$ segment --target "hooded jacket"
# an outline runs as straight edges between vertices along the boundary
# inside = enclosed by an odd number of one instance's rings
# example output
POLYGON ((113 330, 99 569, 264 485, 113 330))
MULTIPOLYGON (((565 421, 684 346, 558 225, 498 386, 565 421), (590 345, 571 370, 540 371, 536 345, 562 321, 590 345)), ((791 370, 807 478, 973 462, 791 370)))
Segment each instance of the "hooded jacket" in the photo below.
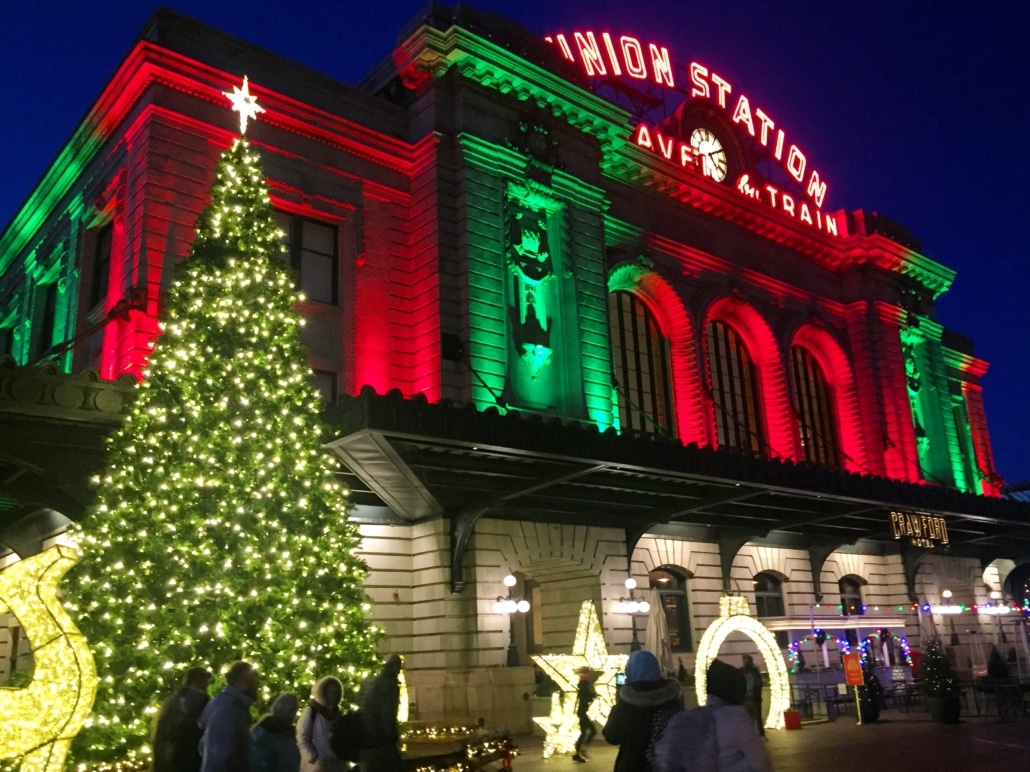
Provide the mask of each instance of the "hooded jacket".
POLYGON ((208 703, 200 716, 199 725, 203 733, 201 741, 202 772, 251 772, 250 755, 250 708, 255 698, 234 686, 227 686, 208 703))
POLYGON ((662 737, 655 747, 655 769, 659 772, 771 772, 771 762, 765 746, 757 731, 754 721, 743 707, 729 703, 710 693, 707 705, 680 713, 670 720, 662 737))
POLYGON ((317 682, 312 691, 312 701, 302 714, 296 728, 296 735, 301 757, 301 772, 334 772, 347 769, 347 763, 339 758, 331 748, 331 733, 333 724, 340 714, 337 706, 329 706, 326 696, 326 690, 330 683, 339 683, 334 677, 324 677, 317 682))
POLYGON ((159 712, 155 727, 153 772, 198 772, 202 766, 199 745, 202 736, 198 721, 204 708, 210 699, 206 693, 189 687, 184 687, 166 700, 159 712))
POLYGON ((628 682, 620 689, 617 702, 610 714, 603 730, 603 736, 608 743, 620 747, 613 772, 647 772, 652 769, 647 757, 649 748, 661 733, 663 722, 683 709, 680 683, 670 678, 661 678, 653 680, 628 682))

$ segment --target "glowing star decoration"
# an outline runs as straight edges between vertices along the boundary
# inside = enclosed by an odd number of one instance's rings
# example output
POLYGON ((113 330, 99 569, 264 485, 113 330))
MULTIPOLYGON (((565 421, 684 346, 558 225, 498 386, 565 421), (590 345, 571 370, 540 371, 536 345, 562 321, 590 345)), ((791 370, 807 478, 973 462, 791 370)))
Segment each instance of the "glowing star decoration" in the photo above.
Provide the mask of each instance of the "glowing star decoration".
POLYGON ((581 607, 572 655, 549 654, 532 657, 533 661, 557 684, 558 690, 552 697, 551 715, 533 719, 546 733, 542 755, 547 758, 554 754, 572 754, 579 731, 576 703, 580 669, 588 667, 598 675, 594 683, 597 696, 588 710, 589 717, 601 725, 605 723, 616 699, 616 674, 625 670, 627 655, 609 655, 595 607, 592 601, 584 601, 581 607))
POLYGON ((0 713, 4 730, 0 734, 0 759, 20 760, 20 772, 58 772, 63 769, 69 746, 89 717, 96 693, 97 679, 94 663, 87 643, 62 606, 57 594, 59 581, 78 560, 78 553, 69 547, 55 546, 37 555, 18 561, 0 573, 0 614, 10 612, 17 618, 32 649, 34 672, 33 682, 23 688, 0 687, 0 713))
POLYGON ((722 596, 719 603, 720 615, 705 631, 698 647, 695 665, 696 694, 699 706, 707 703, 707 670, 712 661, 717 658, 719 648, 732 632, 742 632, 754 641, 768 669, 770 681, 770 703, 764 727, 771 729, 784 728, 783 711, 790 708, 789 684, 786 666, 773 634, 758 620, 750 616, 747 599, 739 596, 722 596))
POLYGON ((232 110, 240 113, 240 133, 245 136, 248 119, 256 119, 258 113, 266 112, 264 108, 257 104, 257 97, 249 93, 249 84, 247 76, 244 76, 242 89, 236 86, 233 87, 233 93, 222 92, 233 104, 232 110))

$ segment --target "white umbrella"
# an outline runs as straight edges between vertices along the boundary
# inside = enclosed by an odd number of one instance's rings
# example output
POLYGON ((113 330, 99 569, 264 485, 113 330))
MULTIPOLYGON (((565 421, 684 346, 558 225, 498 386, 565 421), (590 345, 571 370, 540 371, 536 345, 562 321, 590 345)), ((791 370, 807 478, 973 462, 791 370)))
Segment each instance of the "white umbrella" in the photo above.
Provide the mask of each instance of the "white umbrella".
POLYGON ((650 606, 645 637, 645 649, 654 654, 665 673, 674 673, 672 652, 670 643, 666 616, 658 590, 650 589, 647 596, 650 606))

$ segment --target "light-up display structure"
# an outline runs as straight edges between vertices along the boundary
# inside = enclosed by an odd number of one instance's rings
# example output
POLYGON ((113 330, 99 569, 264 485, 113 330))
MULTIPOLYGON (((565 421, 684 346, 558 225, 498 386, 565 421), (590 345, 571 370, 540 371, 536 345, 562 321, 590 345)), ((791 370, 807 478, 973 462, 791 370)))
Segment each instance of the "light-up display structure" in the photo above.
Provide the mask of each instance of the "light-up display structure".
POLYGON ((790 708, 789 684, 787 670, 774 636, 762 623, 750 615, 747 601, 745 597, 723 595, 719 601, 720 615, 705 631, 698 647, 695 668, 696 693, 699 706, 707 703, 707 670, 712 661, 717 658, 721 645, 732 632, 742 632, 754 641, 767 667, 770 681, 770 698, 765 727, 771 729, 784 728, 784 711, 790 708))
POLYGON ((88 718, 96 695, 97 679, 94 662, 85 639, 63 608, 57 594, 58 583, 79 558, 77 552, 69 547, 56 545, 37 555, 18 561, 0 573, 0 613, 10 612, 17 618, 32 649, 35 677, 25 688, 0 688, 0 759, 21 760, 20 772, 58 772, 63 769, 69 746, 88 718))
POLYGON ((624 670, 628 659, 627 655, 609 655, 599 619, 593 601, 582 602, 572 655, 553 654, 533 656, 533 661, 558 685, 558 692, 552 695, 551 713, 547 717, 533 719, 546 733, 542 755, 547 758, 554 754, 572 754, 579 731, 579 723, 576 714, 576 703, 580 669, 588 667, 598 675, 594 683, 597 694, 588 711, 589 718, 601 725, 605 723, 616 699, 616 674, 624 670))

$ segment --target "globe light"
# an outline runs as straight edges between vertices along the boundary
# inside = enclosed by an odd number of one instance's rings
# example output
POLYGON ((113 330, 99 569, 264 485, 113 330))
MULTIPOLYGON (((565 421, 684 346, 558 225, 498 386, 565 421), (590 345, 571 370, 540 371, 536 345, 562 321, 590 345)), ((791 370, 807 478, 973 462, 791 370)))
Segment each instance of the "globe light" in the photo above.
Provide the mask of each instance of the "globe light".
POLYGON ((530 609, 530 603, 526 600, 520 600, 517 604, 517 611, 521 613, 527 613, 530 609))
POLYGON ((990 595, 991 599, 996 600, 997 600, 1001 599, 1002 595, 1003 594, 999 591, 995 590, 990 593, 990 595))
POLYGON ((637 588, 637 581, 634 577, 630 577, 626 579, 625 584, 626 589, 631 591, 637 588))
POLYGON ((641 601, 639 604, 639 609, 640 613, 645 613, 643 614, 649 613, 650 609, 650 604, 646 601, 641 601))
POLYGON ((514 587, 517 583, 517 578, 513 575, 510 574, 504 577, 503 582, 504 586, 510 588, 514 587))
POLYGON ((614 612, 620 614, 628 613, 627 609, 627 605, 625 601, 621 600, 615 604, 614 608, 614 612))
POLYGON ((947 589, 945 589, 942 593, 942 597, 946 599, 950 599, 951 598, 953 594, 951 590, 947 589))

